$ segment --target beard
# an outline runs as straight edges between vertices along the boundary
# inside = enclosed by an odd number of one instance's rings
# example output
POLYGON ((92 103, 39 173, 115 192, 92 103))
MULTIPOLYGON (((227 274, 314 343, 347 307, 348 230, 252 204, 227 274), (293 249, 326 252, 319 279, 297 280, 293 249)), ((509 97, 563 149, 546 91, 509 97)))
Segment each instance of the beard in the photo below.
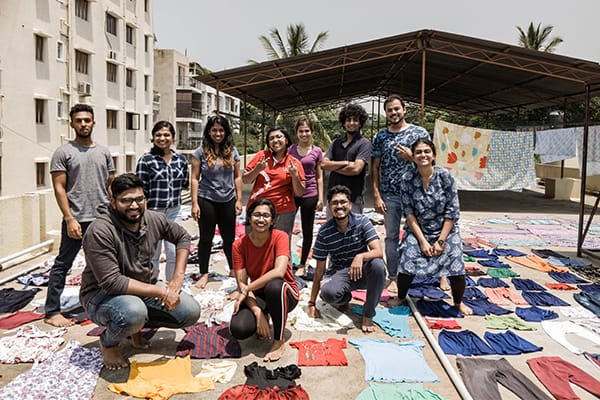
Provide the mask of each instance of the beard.
POLYGON ((135 224, 140 222, 144 213, 144 209, 140 208, 139 210, 138 208, 138 215, 134 216, 129 216, 125 210, 125 212, 119 211, 121 210, 116 210, 116 212, 119 218, 123 221, 128 224, 135 224))

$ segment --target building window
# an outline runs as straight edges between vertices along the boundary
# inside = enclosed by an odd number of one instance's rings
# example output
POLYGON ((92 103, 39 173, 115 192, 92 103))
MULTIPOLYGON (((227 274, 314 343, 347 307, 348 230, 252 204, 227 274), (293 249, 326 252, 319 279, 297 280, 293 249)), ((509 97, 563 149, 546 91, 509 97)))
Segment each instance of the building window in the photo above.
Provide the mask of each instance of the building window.
POLYGON ((144 115, 144 129, 147 131, 149 128, 149 117, 148 115, 144 115))
POLYGON ((44 37, 39 35, 35 35, 35 57, 37 61, 44 61, 44 53, 46 37, 45 39, 44 37))
POLYGON ((118 114, 116 110, 107 110, 107 119, 106 126, 107 124, 107 129, 116 129, 118 128, 117 121, 117 114, 118 114))
POLYGON ((64 52, 64 44, 62 41, 58 41, 57 44, 57 59, 59 60, 63 60, 65 59, 64 52))
POLYGON ((134 70, 130 69, 126 69, 126 86, 129 87, 133 88, 134 86, 134 70))
POLYGON ((181 66, 178 66, 178 86, 184 86, 185 70, 185 68, 181 66))
POLYGON ((117 73, 118 67, 117 65, 110 62, 106 62, 107 70, 107 81, 110 82, 116 83, 117 81, 117 73))
POLYGON ((146 75, 144 77, 144 91, 147 92, 148 92, 149 88, 149 77, 150 76, 146 75))
POLYGON ((62 100, 58 100, 57 103, 57 118, 59 119, 63 119, 64 117, 64 104, 62 100))
POLYGON ((126 113, 126 129, 129 130, 139 130, 139 114, 133 113, 128 113, 130 112, 126 113))
POLYGON ((46 180, 47 178, 47 163, 45 162, 36 162, 36 184, 37 188, 42 188, 47 186, 46 180))
POLYGON ((106 32, 111 34, 115 36, 117 36, 117 18, 112 15, 107 13, 106 16, 106 32))
POLYGON ((131 155, 126 155, 126 172, 135 172, 135 156, 131 155))
POLYGON ((42 99, 35 99, 35 112, 36 124, 44 124, 45 118, 44 119, 45 111, 45 106, 46 100, 42 99))
POLYGON ((126 25, 126 42, 130 44, 133 44, 134 42, 134 29, 132 26, 128 25, 126 25))
POLYGON ((147 12, 149 11, 149 0, 144 0, 144 11, 147 12))
POLYGON ((118 156, 112 156, 113 162, 114 167, 116 172, 118 171, 118 156))
POLYGON ((88 54, 78 50, 76 50, 75 53, 75 57, 76 71, 83 74, 88 74, 88 60, 89 56, 88 54))
POLYGON ((87 21, 88 19, 88 0, 76 0, 75 3, 75 15, 80 18, 87 21))
POLYGON ((150 43, 151 37, 149 36, 145 36, 144 39, 144 49, 146 53, 149 52, 150 47, 150 43))

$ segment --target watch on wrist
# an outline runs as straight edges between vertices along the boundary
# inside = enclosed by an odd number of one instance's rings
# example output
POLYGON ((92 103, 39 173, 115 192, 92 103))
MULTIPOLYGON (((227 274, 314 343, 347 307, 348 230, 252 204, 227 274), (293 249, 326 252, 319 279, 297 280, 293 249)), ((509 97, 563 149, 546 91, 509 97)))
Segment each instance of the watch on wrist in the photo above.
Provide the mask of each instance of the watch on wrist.
POLYGON ((440 238, 437 242, 437 244, 441 246, 442 247, 444 247, 445 243, 445 241, 441 239, 440 238))

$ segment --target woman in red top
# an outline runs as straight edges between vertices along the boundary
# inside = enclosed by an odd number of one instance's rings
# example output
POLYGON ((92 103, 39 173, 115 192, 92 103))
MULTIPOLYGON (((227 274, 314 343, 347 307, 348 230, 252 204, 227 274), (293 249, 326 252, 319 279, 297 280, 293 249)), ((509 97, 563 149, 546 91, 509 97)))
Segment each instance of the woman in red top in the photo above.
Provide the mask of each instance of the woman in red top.
POLYGON ((235 241, 233 245, 233 264, 238 286, 238 295, 230 325, 231 334, 238 339, 245 339, 257 333, 260 339, 274 338, 270 351, 264 356, 264 361, 275 361, 281 358, 284 351, 284 337, 287 315, 298 304, 299 294, 290 263, 290 253, 287 234, 273 228, 276 215, 275 206, 269 199, 258 199, 249 205, 246 215, 246 225, 250 227, 250 232, 235 241), (273 337, 271 334, 267 314, 271 318, 273 325, 273 337))
POLYGON ((247 165, 242 176, 243 184, 254 184, 249 197, 248 205, 261 198, 266 198, 272 201, 275 206, 278 217, 274 227, 285 232, 291 237, 296 212, 295 197, 301 197, 305 189, 305 178, 303 166, 296 158, 288 154, 288 149, 292 143, 289 134, 283 127, 273 127, 267 133, 268 150, 259 151, 247 165))

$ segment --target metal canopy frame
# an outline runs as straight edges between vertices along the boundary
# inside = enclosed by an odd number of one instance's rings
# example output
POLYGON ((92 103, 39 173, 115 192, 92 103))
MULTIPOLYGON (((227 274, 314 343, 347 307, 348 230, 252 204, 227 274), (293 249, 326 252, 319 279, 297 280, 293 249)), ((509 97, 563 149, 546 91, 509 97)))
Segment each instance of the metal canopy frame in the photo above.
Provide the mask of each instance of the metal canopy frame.
POLYGON ((276 112, 297 112, 368 97, 386 96, 392 93, 399 93, 408 101, 421 104, 421 124, 424 117, 425 103, 438 108, 470 114, 488 115, 509 113, 552 106, 563 108, 566 101, 583 101, 585 107, 583 163, 577 252, 580 257, 584 238, 583 221, 585 206, 585 195, 590 96, 600 90, 600 65, 594 62, 532 50, 497 42, 433 30, 421 30, 413 32, 294 57, 269 61, 208 74, 197 78, 202 82, 263 109, 267 107, 276 112))

